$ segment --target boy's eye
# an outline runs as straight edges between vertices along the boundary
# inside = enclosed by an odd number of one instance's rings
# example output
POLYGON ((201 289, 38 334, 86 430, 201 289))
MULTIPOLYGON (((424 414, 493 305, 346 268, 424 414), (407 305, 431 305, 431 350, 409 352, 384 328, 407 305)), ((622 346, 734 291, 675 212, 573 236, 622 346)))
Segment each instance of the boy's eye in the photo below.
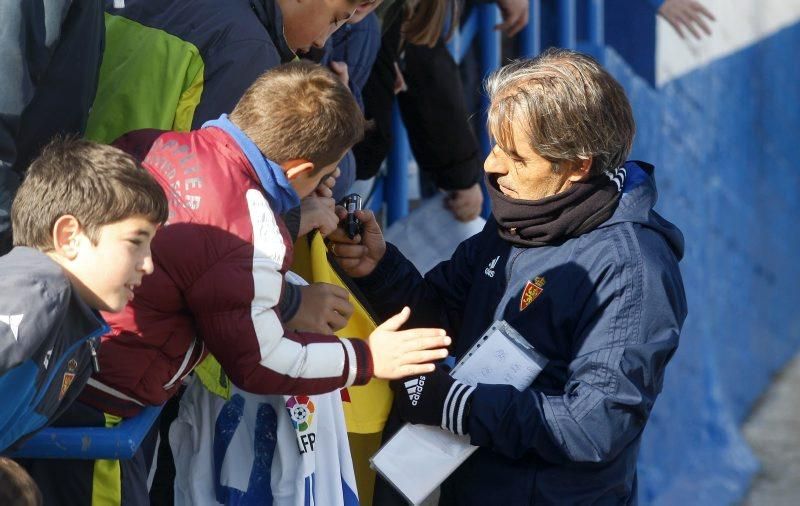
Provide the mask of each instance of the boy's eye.
POLYGON ((129 239, 128 241, 133 244, 137 246, 139 246, 143 243, 142 242, 140 239, 129 239))

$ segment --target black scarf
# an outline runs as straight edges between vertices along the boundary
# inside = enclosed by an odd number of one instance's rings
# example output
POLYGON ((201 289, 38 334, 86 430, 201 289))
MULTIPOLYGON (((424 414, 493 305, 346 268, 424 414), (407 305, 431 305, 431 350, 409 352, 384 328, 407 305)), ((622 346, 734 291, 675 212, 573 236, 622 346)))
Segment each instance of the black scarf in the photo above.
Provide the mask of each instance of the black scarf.
POLYGON ((568 190, 539 200, 522 200, 509 197, 500 191, 494 179, 487 177, 487 187, 491 201, 493 214, 497 222, 500 236, 513 244, 530 247, 558 244, 570 238, 579 236, 594 229, 611 217, 617 208, 625 176, 625 168, 620 168, 613 172, 605 172, 586 181, 574 183, 568 190))

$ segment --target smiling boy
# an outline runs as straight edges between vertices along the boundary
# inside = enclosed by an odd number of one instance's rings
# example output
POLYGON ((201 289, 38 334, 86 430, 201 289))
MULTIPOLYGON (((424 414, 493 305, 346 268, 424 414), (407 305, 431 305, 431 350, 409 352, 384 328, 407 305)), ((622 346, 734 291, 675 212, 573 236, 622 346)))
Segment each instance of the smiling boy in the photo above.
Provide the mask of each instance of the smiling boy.
POLYGON ((157 228, 167 218, 167 200, 158 183, 129 156, 115 148, 80 140, 52 142, 30 167, 11 208, 15 248, 0 260, 0 451, 55 420, 74 400, 89 378, 99 337, 109 329, 97 311, 118 312, 133 298, 133 289, 154 269, 149 246, 157 228))

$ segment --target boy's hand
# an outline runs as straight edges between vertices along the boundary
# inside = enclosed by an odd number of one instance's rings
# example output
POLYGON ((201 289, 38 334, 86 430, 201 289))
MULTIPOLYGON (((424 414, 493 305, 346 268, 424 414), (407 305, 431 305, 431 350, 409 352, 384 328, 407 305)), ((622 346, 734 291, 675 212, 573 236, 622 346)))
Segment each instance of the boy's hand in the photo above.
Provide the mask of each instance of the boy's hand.
POLYGON ((341 173, 341 172, 338 166, 334 172, 330 175, 322 179, 322 180, 315 190, 314 195, 321 197, 333 197, 333 189, 335 185, 337 179, 341 173))
MULTIPOLYGON (((327 237, 329 244, 329 250, 343 270, 350 276, 354 278, 366 276, 374 270, 386 251, 386 245, 382 233, 373 213, 368 210, 356 211, 355 215, 362 223, 363 234, 357 235, 351 240, 342 228, 338 228, 327 237)), ((337 206, 336 213, 339 220, 343 220, 348 214, 343 207, 337 206)))
POLYGON ((301 292, 301 299, 300 306, 292 319, 285 323, 286 328, 293 330, 323 334, 332 334, 345 327, 354 309, 350 303, 348 291, 338 286, 326 283, 311 283, 313 284, 298 287, 301 292))
POLYGON ((468 222, 478 217, 481 211, 483 200, 483 194, 480 185, 477 183, 467 189, 449 191, 444 201, 445 205, 453 214, 456 219, 463 222, 468 222))
POLYGON ((410 315, 410 309, 406 306, 401 312, 387 320, 373 331, 368 338, 368 342, 373 360, 373 373, 375 377, 385 379, 397 379, 407 376, 429 373, 434 371, 435 367, 431 362, 437 361, 446 357, 448 353, 444 347, 448 346, 452 341, 443 329, 423 328, 404 330, 398 330, 408 319, 410 315))
POLYGON ((329 197, 320 197, 312 195, 305 198, 301 201, 301 207, 300 224, 298 234, 300 236, 304 236, 314 229, 318 229, 324 237, 334 231, 338 225, 339 219, 336 214, 334 199, 329 197))

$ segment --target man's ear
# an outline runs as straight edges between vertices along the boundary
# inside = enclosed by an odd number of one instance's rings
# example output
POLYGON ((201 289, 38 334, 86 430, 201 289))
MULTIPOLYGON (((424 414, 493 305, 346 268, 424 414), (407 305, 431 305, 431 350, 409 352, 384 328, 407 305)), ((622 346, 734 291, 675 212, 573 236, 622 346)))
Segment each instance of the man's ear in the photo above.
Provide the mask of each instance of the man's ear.
POLYGON ((282 165, 284 165, 286 177, 290 181, 303 174, 308 175, 314 170, 314 165, 312 162, 304 160, 293 160, 282 165))
POLYGON ((576 182, 584 180, 588 178, 590 174, 590 170, 592 165, 593 158, 589 157, 588 159, 582 160, 578 163, 572 166, 572 173, 567 179, 572 182, 576 182))
POLYGON ((57 219, 52 229, 53 247, 54 251, 61 256, 73 261, 78 254, 78 243, 82 238, 80 236, 82 229, 78 219, 71 215, 63 215, 57 219))

